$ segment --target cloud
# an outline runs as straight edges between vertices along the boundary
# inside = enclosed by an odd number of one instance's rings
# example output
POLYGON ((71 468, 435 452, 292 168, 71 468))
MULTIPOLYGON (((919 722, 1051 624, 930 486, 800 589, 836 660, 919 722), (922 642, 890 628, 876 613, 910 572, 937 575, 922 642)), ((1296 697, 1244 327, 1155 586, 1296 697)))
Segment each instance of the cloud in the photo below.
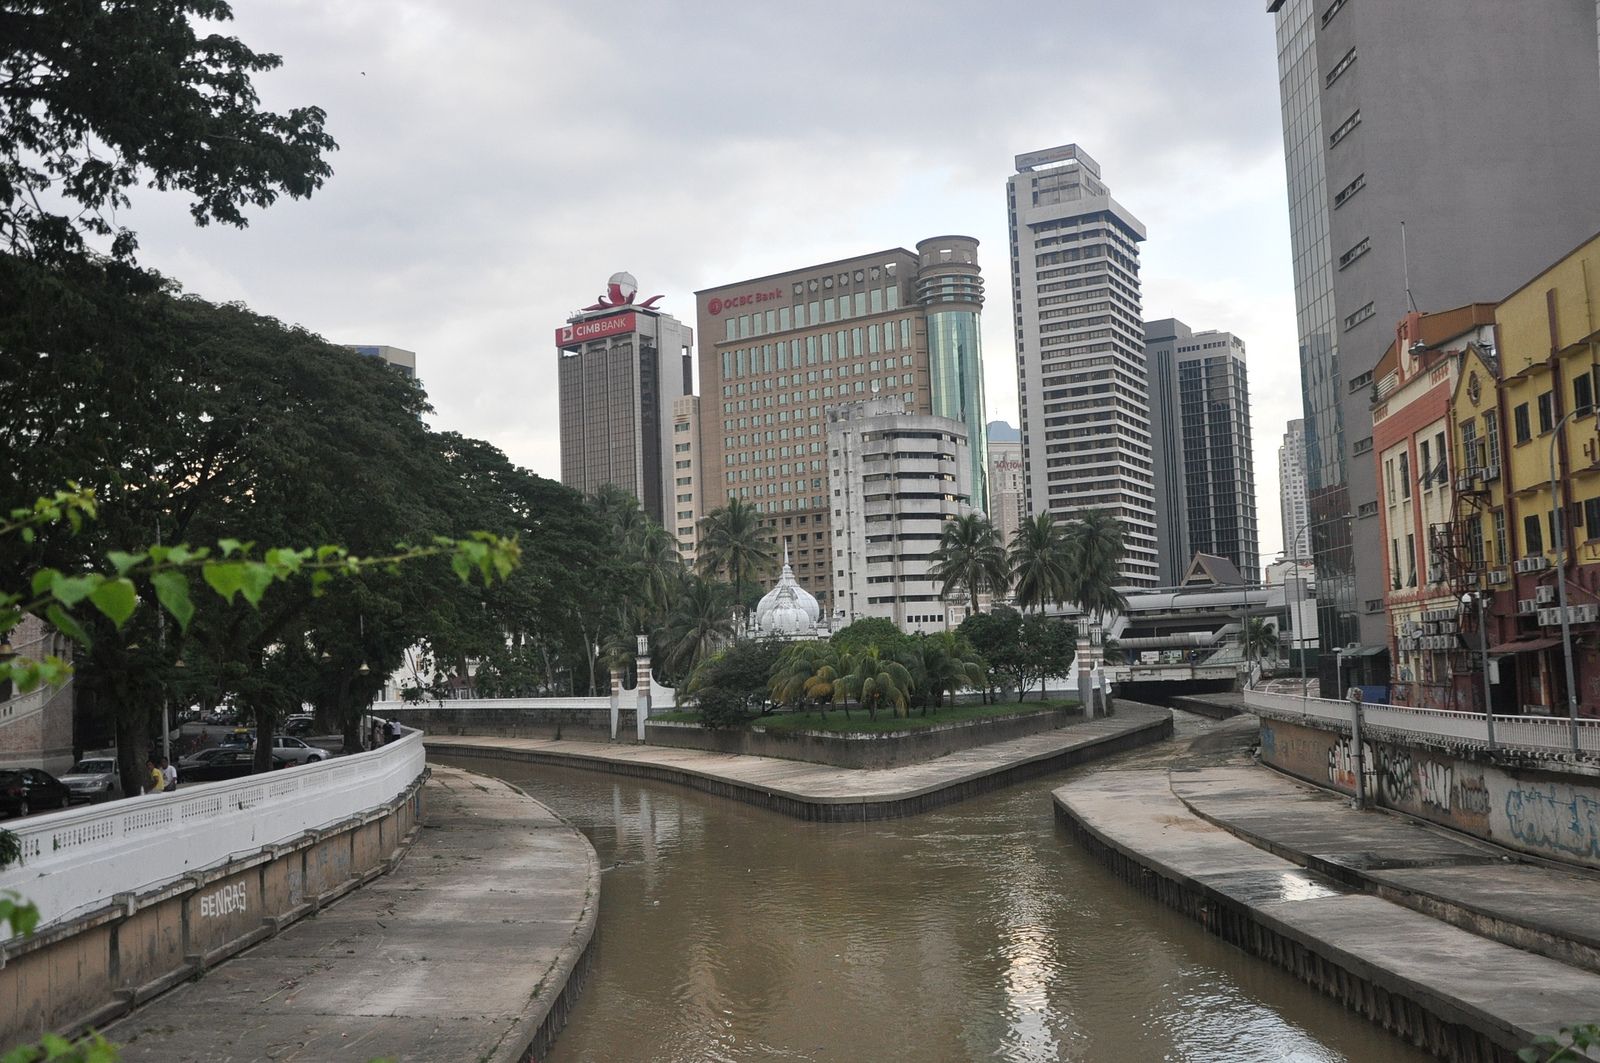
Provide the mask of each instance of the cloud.
POLYGON ((322 105, 341 149, 332 159, 336 175, 310 202, 285 201, 253 217, 249 230, 192 227, 181 195, 139 194, 131 222, 142 234, 142 259, 210 298, 236 299, 341 342, 388 343, 414 350, 440 426, 489 439, 521 463, 554 477, 559 472, 551 330, 592 299, 610 272, 625 268, 687 320, 694 290, 953 232, 979 237, 989 294, 984 333, 988 405, 995 415, 1016 420, 1004 187, 1015 154, 1074 140, 1100 161, 1115 196, 1150 226, 1144 252, 1146 313, 1238 332, 1250 346, 1263 547, 1277 547, 1276 449, 1285 418, 1299 413, 1272 20, 1257 8, 1173 0, 1119 6, 1080 0, 1050 4, 819 0, 804 6, 708 0, 689 5, 656 0, 605 9, 578 2, 279 0, 239 7, 228 32, 285 58, 283 69, 256 78, 267 106, 322 105))

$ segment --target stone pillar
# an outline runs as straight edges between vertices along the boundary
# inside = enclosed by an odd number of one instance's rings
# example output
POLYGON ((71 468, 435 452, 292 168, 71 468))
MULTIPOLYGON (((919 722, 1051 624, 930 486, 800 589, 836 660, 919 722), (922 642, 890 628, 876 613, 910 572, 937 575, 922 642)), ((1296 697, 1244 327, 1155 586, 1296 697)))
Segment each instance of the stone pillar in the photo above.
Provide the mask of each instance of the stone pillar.
POLYGON ((1084 719, 1092 719, 1095 714, 1095 706, 1092 671, 1092 656, 1091 641, 1087 633, 1080 628, 1076 644, 1077 686, 1084 719))
POLYGON ((610 670, 610 733, 612 741, 617 740, 619 728, 620 712, 620 703, 623 686, 624 669, 613 666, 610 670))
POLYGON ((636 714, 637 738, 640 743, 645 742, 645 725, 650 713, 651 701, 651 665, 648 636, 638 635, 636 664, 637 704, 636 714))

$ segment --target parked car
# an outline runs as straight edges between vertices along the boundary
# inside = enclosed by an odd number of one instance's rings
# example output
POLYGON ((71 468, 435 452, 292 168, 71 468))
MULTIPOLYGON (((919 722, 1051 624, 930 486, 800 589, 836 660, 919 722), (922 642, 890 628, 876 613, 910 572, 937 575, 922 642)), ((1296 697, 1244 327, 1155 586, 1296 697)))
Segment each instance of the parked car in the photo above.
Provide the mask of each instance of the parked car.
POLYGON ((25 768, 0 770, 0 812, 12 816, 25 816, 31 813, 48 809, 62 809, 70 806, 72 795, 68 787, 51 775, 38 769, 25 768))
MULTIPOLYGON (((254 763, 254 750, 234 747, 204 751, 211 755, 198 760, 192 758, 187 766, 180 764, 178 768, 178 787, 197 783, 244 777, 253 773, 254 763)), ((273 769, 289 767, 291 762, 274 753, 272 759, 273 769)))
POLYGON ((291 736, 301 736, 311 734, 314 728, 315 720, 313 716, 308 714, 296 714, 286 718, 282 727, 283 734, 291 736))
POLYGON ((298 738, 282 736, 273 737, 274 756, 283 758, 295 764, 311 763, 327 759, 330 755, 327 751, 310 745, 298 738))
POLYGON ((116 757, 109 755, 86 756, 60 777, 60 781, 70 789, 72 801, 95 802, 122 798, 123 794, 116 757))
POLYGON ((220 746, 200 750, 191 755, 180 758, 176 763, 181 773, 185 768, 201 765, 217 757, 235 752, 242 747, 232 746, 220 746))

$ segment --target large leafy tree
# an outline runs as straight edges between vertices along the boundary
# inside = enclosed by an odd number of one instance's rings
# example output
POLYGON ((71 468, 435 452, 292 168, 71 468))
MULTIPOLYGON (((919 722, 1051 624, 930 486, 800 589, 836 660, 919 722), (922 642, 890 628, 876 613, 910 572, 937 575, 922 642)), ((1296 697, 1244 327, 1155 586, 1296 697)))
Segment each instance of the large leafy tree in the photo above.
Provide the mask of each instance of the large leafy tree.
POLYGON ((192 194, 190 211, 197 224, 247 225, 246 208, 269 206, 283 194, 300 199, 311 195, 332 173, 324 156, 338 147, 324 129, 324 111, 304 106, 280 114, 261 109, 251 76, 278 68, 280 56, 255 52, 234 36, 197 32, 197 22, 220 23, 232 19, 231 8, 222 0, 81 0, 72 3, 0 0, 0 247, 48 262, 62 262, 83 252, 86 237, 107 239, 112 257, 130 260, 138 243, 135 234, 115 218, 131 204, 126 191, 142 180, 160 189, 181 188, 192 194))
POLYGON ((945 523, 938 548, 929 556, 933 564, 929 577, 942 583, 942 595, 948 598, 957 593, 963 593, 969 598, 971 613, 979 612, 979 595, 986 592, 999 596, 1008 588, 1011 574, 1005 548, 993 524, 982 513, 968 513, 945 523))

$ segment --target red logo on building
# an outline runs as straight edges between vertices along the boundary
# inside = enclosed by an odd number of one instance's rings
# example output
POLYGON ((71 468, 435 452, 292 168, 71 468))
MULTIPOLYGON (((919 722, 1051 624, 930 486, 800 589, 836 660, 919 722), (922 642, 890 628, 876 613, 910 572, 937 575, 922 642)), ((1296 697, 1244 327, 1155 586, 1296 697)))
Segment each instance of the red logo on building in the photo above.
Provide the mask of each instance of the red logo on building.
POLYGON ((707 312, 713 316, 718 316, 724 311, 758 303, 762 303, 781 298, 785 292, 779 287, 766 291, 723 297, 713 297, 707 301, 707 312))
POLYGON ((585 342, 633 332, 637 330, 637 313, 629 312, 574 322, 556 330, 555 341, 558 348, 566 349, 578 346, 585 342))

